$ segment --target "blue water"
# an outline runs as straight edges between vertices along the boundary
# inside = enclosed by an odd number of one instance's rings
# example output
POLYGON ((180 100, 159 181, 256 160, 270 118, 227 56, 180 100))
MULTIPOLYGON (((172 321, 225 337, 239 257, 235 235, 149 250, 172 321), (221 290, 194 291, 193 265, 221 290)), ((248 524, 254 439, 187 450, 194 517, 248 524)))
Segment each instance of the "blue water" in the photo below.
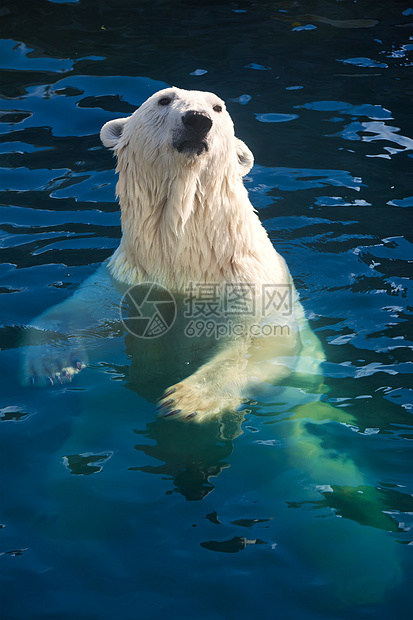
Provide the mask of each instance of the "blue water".
POLYGON ((408 2, 290 1, 281 2, 158 0, 3 1, 0 8, 0 159, 1 258, 0 407, 2 505, 0 510, 1 616, 3 620, 156 620, 160 619, 241 620, 253 618, 291 620, 405 619, 411 609, 411 540, 412 514, 411 264, 412 148, 411 130, 413 10, 408 2), (214 91, 225 100, 238 134, 254 152, 256 163, 245 183, 276 248, 286 258, 312 325, 326 349, 324 409, 313 410, 306 424, 311 443, 294 438, 293 401, 283 402, 277 395, 250 402, 240 435, 212 424, 202 427, 157 422, 154 398, 140 394, 128 380, 129 358, 123 335, 101 343, 101 359, 80 374, 71 386, 49 389, 22 389, 18 382, 19 346, 24 326, 45 309, 67 298, 119 244, 120 232, 113 156, 102 147, 97 134, 105 121, 129 114, 157 89, 173 84, 182 88, 214 91), (325 469, 322 455, 330 452, 362 471, 364 484, 339 481, 333 464, 325 469))

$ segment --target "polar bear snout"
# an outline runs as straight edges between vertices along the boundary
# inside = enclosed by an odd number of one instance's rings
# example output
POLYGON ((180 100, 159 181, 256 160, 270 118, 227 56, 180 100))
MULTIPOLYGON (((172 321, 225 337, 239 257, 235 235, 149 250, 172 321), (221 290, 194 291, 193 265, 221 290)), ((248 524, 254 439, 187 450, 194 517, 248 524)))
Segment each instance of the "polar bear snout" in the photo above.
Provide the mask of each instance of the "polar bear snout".
POLYGON ((208 145, 205 139, 209 132, 212 126, 212 121, 208 113, 190 110, 181 117, 182 122, 182 126, 176 135, 173 145, 176 150, 181 153, 195 154, 198 156, 208 150, 208 145))
POLYGON ((206 136, 212 126, 212 121, 210 117, 205 113, 194 111, 189 111, 182 117, 182 121, 186 130, 193 131, 195 135, 202 138, 206 136))

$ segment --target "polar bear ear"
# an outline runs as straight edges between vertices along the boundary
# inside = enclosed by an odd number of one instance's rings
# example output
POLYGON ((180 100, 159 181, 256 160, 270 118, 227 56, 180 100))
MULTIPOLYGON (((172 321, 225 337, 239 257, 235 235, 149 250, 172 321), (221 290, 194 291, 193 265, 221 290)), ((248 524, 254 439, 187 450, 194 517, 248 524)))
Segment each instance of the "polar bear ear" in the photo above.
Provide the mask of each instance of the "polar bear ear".
POLYGON ((102 128, 100 133, 100 137, 102 142, 106 147, 115 149, 122 135, 125 124, 129 119, 129 117, 125 118, 115 119, 107 122, 102 128))
POLYGON ((254 159, 253 155, 249 149, 245 144, 245 143, 240 140, 236 138, 236 148, 238 160, 240 167, 241 176, 245 176, 251 169, 254 163, 254 159))

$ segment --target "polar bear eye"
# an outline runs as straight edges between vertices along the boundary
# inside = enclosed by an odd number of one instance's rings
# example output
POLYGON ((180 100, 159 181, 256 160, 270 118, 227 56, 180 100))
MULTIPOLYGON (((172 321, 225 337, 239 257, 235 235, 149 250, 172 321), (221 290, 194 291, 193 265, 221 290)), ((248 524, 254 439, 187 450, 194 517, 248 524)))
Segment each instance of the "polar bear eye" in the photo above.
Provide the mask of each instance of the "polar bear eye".
POLYGON ((222 112, 222 106, 218 104, 214 106, 213 109, 216 112, 222 112))
POLYGON ((160 99, 158 103, 162 106, 166 106, 170 104, 171 102, 171 98, 169 97, 164 97, 160 99))

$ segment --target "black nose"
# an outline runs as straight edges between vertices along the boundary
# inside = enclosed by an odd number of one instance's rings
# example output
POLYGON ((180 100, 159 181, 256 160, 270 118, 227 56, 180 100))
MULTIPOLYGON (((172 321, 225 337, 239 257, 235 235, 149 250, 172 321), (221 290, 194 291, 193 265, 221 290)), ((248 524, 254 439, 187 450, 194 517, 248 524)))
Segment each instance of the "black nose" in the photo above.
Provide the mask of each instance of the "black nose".
POLYGON ((182 118, 183 123, 186 129, 192 130, 196 135, 196 136, 201 138, 206 136, 212 126, 212 121, 209 116, 204 113, 199 112, 195 111, 188 111, 182 118))

